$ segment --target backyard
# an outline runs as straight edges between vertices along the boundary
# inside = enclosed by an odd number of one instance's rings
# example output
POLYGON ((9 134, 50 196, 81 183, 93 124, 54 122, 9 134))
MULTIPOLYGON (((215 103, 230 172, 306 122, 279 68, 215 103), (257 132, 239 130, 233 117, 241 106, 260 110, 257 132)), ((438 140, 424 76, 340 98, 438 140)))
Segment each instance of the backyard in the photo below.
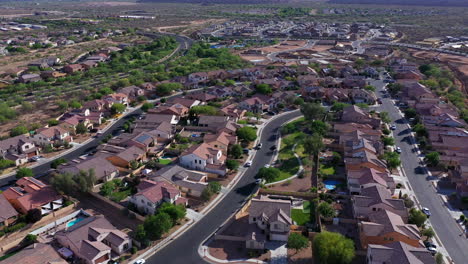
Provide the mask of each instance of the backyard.
POLYGON ((314 215, 310 210, 314 211, 313 207, 314 207, 312 202, 308 201, 304 201, 303 206, 303 208, 296 208, 291 210, 291 217, 294 222, 296 222, 296 224, 300 226, 304 226, 308 223, 313 223, 314 215))

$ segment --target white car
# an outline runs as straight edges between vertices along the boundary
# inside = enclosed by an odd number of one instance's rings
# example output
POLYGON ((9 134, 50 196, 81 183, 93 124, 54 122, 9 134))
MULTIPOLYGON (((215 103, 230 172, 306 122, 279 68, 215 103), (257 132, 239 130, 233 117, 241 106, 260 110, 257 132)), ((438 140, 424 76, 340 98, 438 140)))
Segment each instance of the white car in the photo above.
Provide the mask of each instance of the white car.
POLYGON ((267 164, 263 167, 268 168, 272 167, 271 166, 270 164, 267 164))
POLYGON ((264 183, 263 179, 256 179, 255 182, 257 184, 263 184, 264 183))
POLYGON ((437 252, 436 248, 432 247, 427 247, 427 249, 430 253, 434 255, 434 254, 438 253, 437 252))
POLYGON ((396 125, 393 125, 389 128, 392 130, 396 130, 396 125))
POLYGON ((427 207, 423 207, 421 211, 429 218, 431 216, 431 212, 430 211, 427 207))
POLYGON ((146 261, 143 259, 138 259, 140 260, 136 260, 135 263, 136 264, 145 264, 146 261))
POLYGON ((402 151, 400 147, 396 147, 395 152, 396 152, 400 154, 402 151))
POLYGON ((247 167, 251 167, 252 163, 252 161, 247 161, 244 166, 247 167))

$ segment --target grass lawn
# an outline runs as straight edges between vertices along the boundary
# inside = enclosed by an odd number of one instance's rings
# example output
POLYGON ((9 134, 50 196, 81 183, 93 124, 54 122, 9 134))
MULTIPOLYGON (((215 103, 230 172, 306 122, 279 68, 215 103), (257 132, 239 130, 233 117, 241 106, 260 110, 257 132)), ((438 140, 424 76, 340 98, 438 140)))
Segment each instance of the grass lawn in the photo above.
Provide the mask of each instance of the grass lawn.
POLYGON ((127 190, 117 192, 113 192, 110 196, 109 198, 113 201, 115 202, 119 202, 123 200, 129 196, 131 195, 131 189, 127 189, 127 190))
POLYGON ((170 159, 159 159, 158 163, 163 165, 167 165, 172 163, 172 160, 170 159))
POLYGON ((310 216, 310 214, 309 213, 305 213, 303 209, 292 209, 291 212, 291 216, 292 218, 297 224, 298 225, 302 226, 309 222, 310 216))
POLYGON ((322 164, 320 166, 320 172, 321 174, 327 176, 336 174, 335 173, 335 168, 332 166, 326 166, 322 164))
POLYGON ((311 207, 311 203, 308 201, 304 201, 303 204, 303 209, 304 213, 305 213, 309 214, 310 212, 311 207))

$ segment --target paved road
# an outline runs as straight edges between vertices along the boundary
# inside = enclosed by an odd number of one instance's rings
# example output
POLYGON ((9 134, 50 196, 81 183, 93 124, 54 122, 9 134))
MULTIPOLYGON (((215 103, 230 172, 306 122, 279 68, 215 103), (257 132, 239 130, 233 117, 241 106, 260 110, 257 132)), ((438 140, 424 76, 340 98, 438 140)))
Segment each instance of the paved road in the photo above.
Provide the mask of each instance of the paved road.
POLYGON ((376 81, 371 84, 377 87, 377 95, 382 98, 383 104, 378 107, 379 111, 384 111, 388 112, 391 118, 395 123, 397 128, 394 132, 395 142, 402 150, 401 157, 402 163, 402 167, 421 206, 429 208, 432 214, 429 219, 442 243, 455 263, 460 264, 468 262, 468 240, 460 236, 461 231, 450 214, 431 183, 431 178, 422 164, 417 152, 412 151, 415 147, 413 146, 414 140, 411 135, 407 122, 402 119, 401 115, 393 102, 390 98, 383 98, 381 91, 383 86, 383 81, 376 81))
POLYGON ((200 221, 182 235, 147 260, 146 263, 154 264, 159 263, 183 264, 194 263, 203 263, 205 262, 199 255, 197 250, 200 244, 240 207, 241 207, 246 197, 250 195, 255 189, 254 177, 257 171, 271 160, 272 154, 269 149, 275 142, 276 137, 274 136, 278 131, 282 124, 296 117, 301 115, 299 111, 296 111, 278 118, 266 125, 262 132, 260 141, 263 145, 262 149, 258 151, 254 158, 252 167, 248 169, 244 175, 230 193, 211 211, 200 221))

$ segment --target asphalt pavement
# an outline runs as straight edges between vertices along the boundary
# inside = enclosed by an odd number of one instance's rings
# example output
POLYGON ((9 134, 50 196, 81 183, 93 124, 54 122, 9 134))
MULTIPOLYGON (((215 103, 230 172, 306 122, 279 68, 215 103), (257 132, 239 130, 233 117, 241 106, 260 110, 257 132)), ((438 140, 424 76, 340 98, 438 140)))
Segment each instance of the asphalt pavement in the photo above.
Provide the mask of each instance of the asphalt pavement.
POLYGON ((402 152, 400 157, 402 162, 402 168, 421 206, 429 208, 431 212, 430 221, 437 235, 445 248, 455 263, 460 264, 468 263, 468 241, 465 236, 461 236, 462 232, 458 226, 455 219, 449 214, 448 209, 431 183, 434 179, 428 173, 415 148, 414 139, 411 134, 411 130, 408 126, 407 122, 402 116, 392 99, 383 95, 382 92, 384 85, 383 81, 375 81, 371 83, 377 88, 377 96, 382 99, 383 104, 376 108, 379 111, 383 111, 388 112, 390 117, 396 126, 396 130, 393 131, 396 145, 401 148, 402 152))
POLYGON ((255 177, 257 171, 271 161, 273 153, 270 151, 270 147, 274 145, 277 137, 271 136, 276 134, 281 126, 285 123, 294 118, 301 115, 300 111, 295 111, 277 118, 266 125, 262 131, 260 141, 263 146, 256 154, 253 160, 252 165, 245 173, 230 193, 212 210, 203 218, 187 231, 165 247, 146 260, 146 263, 154 264, 161 263, 179 264, 206 263, 198 254, 198 246, 213 233, 216 229, 238 209, 243 205, 245 199, 256 190, 255 177))

